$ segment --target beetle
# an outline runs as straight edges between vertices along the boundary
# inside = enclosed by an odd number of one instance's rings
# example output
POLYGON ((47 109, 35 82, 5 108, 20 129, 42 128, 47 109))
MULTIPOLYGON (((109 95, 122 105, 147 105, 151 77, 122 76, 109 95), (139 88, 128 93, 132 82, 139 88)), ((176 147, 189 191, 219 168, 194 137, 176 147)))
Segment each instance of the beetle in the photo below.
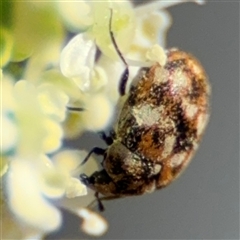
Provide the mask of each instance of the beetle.
POLYGON ((142 68, 130 88, 129 93, 125 94, 126 84, 128 80, 129 72, 128 66, 117 45, 111 27, 111 16, 110 19, 110 35, 114 46, 119 56, 126 67, 120 82, 119 89, 120 95, 126 97, 115 126, 110 136, 102 135, 103 138, 109 146, 105 149, 96 147, 91 150, 83 162, 83 164, 87 161, 92 152, 103 156, 102 165, 103 169, 95 172, 90 176, 83 174, 80 175, 80 180, 87 186, 96 191, 97 198, 99 193, 107 198, 114 198, 137 195, 149 193, 167 186, 180 175, 189 163, 196 151, 201 140, 209 118, 209 107, 210 87, 207 76, 204 69, 198 60, 190 54, 174 48, 166 51, 167 60, 163 67, 158 62, 147 68, 142 68))

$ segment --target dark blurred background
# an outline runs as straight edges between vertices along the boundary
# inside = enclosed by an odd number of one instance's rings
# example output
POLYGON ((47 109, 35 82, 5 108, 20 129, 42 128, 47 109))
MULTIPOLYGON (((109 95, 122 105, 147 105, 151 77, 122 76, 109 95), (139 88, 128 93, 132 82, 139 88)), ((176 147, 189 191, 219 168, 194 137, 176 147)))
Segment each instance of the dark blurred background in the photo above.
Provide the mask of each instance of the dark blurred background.
MULTIPOLYGON (((202 62, 208 74, 212 86, 211 115, 210 121, 199 150, 185 173, 175 182, 167 188, 150 195, 145 195, 141 197, 134 197, 105 202, 106 211, 102 215, 108 220, 110 227, 109 231, 100 239, 239 239, 239 19, 239 1, 208 1, 206 5, 200 6, 193 3, 188 3, 176 6, 169 9, 173 19, 173 24, 168 34, 167 47, 176 47, 192 53, 202 62)), ((92 239, 79 231, 79 220, 65 212, 64 223, 60 231, 51 235, 46 239, 92 239)), ((85 143, 80 145, 89 149, 93 146, 104 146, 97 136, 93 134, 84 134, 85 143)))

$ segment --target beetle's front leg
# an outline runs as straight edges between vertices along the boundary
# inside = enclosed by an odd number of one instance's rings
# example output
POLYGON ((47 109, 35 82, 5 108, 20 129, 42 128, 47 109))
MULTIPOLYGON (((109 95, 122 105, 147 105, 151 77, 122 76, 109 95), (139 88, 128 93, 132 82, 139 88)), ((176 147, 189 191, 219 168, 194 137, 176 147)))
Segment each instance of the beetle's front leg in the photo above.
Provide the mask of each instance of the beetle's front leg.
POLYGON ((93 153, 99 155, 104 155, 104 154, 106 150, 98 147, 94 147, 88 154, 82 162, 81 165, 85 164, 93 153))

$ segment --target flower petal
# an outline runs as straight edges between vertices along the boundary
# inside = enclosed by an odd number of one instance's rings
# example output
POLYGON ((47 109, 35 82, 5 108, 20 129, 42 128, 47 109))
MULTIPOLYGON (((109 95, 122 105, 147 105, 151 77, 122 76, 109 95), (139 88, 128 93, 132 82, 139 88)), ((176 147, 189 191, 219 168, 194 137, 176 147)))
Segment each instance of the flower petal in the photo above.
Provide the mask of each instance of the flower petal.
POLYGON ((63 196, 65 192, 66 184, 67 179, 68 181, 68 175, 60 171, 59 170, 46 155, 41 155, 41 157, 39 157, 38 166, 39 174, 41 174, 41 185, 39 190, 46 196, 49 198, 59 198, 63 196))
POLYGON ((62 121, 65 119, 66 113, 66 106, 69 100, 69 97, 63 92, 55 87, 54 85, 50 84, 43 84, 38 87, 39 94, 38 92, 38 99, 40 103, 40 105, 44 113, 49 116, 58 121, 62 121))
POLYGON ((149 49, 146 54, 146 58, 151 61, 153 62, 157 62, 162 66, 164 66, 166 62, 167 58, 166 54, 163 48, 157 44, 156 44, 152 46, 153 47, 149 49))
POLYGON ((7 186, 9 201, 9 205, 13 213, 21 220, 27 224, 36 228, 41 229, 46 232, 54 231, 60 226, 61 222, 61 215, 59 210, 52 205, 44 198, 39 190, 40 188, 40 182, 38 170, 35 165, 31 161, 20 159, 12 160, 9 174, 7 176, 7 186))
POLYGON ((15 216, 14 217, 8 206, 7 199, 2 199, 3 195, 2 191, 1 193, 1 239, 20 239, 22 240, 27 239, 38 240, 42 239, 43 234, 44 234, 42 230, 34 228, 34 227, 24 224, 23 223, 18 221, 15 216))
POLYGON ((98 131, 103 129, 108 126, 111 120, 113 113, 113 107, 106 95, 102 94, 96 94, 88 97, 86 101, 86 107, 85 105, 86 110, 81 113, 82 117, 82 122, 87 130, 98 131))
POLYGON ((105 70, 99 66, 96 65, 91 73, 91 92, 93 92, 97 91, 101 88, 107 84, 108 80, 105 70))
POLYGON ((90 85, 90 73, 94 65, 95 56, 96 52, 96 45, 87 35, 83 33, 84 34, 79 34, 73 38, 63 50, 61 54, 60 65, 61 70, 64 75, 72 79, 82 91, 88 90, 90 85))
POLYGON ((154 11, 149 13, 141 15, 138 19, 136 32, 130 51, 127 56, 128 58, 140 61, 146 61, 146 52, 150 48, 155 44, 157 43, 158 44, 164 48, 166 45, 165 40, 167 31, 171 24, 171 17, 167 12, 163 11, 154 11))
POLYGON ((64 21, 69 29, 75 31, 88 27, 93 24, 93 20, 91 15, 90 13, 91 9, 87 1, 77 1, 69 3, 70 2, 61 1, 56 2, 59 8, 59 11, 64 21))
POLYGON ((67 198, 74 198, 79 196, 83 196, 87 194, 87 190, 86 185, 82 184, 79 179, 75 178, 69 178, 67 184, 66 189, 66 193, 65 193, 67 198))
MULTIPOLYGON (((56 150, 61 146, 61 142, 63 135, 63 131, 58 122, 51 119, 48 115, 44 114, 41 104, 38 98, 39 93, 39 89, 32 84, 25 80, 21 80, 15 84, 13 94, 15 98, 16 102, 16 109, 14 113, 16 118, 16 121, 18 125, 19 135, 19 139, 17 147, 18 154, 23 154, 26 156, 33 155, 37 156, 43 152, 47 152, 49 153, 56 150)), ((64 105, 68 98, 64 97, 63 103, 60 103, 60 105, 64 105)), ((63 107, 61 111, 65 111, 65 107, 63 107)))
POLYGON ((100 49, 103 54, 117 61, 119 58, 114 47, 113 46, 112 41, 110 37, 109 30, 110 15, 111 13, 110 9, 114 10, 113 11, 112 18, 112 30, 116 39, 118 46, 122 53, 128 51, 135 33, 136 26, 135 23, 135 15, 134 10, 130 1, 91 1, 91 5, 93 9, 94 20, 95 22, 91 30, 92 30, 91 34, 96 41, 96 43, 100 49))
POLYGON ((42 148, 43 152, 50 153, 56 151, 61 146, 62 142, 63 135, 63 131, 61 127, 57 122, 47 118, 46 117, 43 121, 43 126, 46 132, 46 134, 43 140, 42 144, 42 148))
POLYGON ((78 211, 78 215, 82 218, 83 218, 83 222, 81 226, 82 231, 86 233, 87 234, 94 236, 100 236, 104 234, 107 230, 108 228, 108 224, 104 218, 100 215, 97 213, 90 210, 86 208, 83 208, 78 211))

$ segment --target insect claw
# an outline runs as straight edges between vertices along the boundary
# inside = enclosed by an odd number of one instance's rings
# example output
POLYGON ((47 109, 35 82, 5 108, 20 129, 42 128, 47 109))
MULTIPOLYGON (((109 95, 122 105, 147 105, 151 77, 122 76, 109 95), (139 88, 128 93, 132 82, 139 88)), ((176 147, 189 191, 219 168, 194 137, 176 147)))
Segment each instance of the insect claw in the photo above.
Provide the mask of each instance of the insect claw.
POLYGON ((90 178, 85 174, 80 174, 80 181, 87 186, 90 185, 90 178))

